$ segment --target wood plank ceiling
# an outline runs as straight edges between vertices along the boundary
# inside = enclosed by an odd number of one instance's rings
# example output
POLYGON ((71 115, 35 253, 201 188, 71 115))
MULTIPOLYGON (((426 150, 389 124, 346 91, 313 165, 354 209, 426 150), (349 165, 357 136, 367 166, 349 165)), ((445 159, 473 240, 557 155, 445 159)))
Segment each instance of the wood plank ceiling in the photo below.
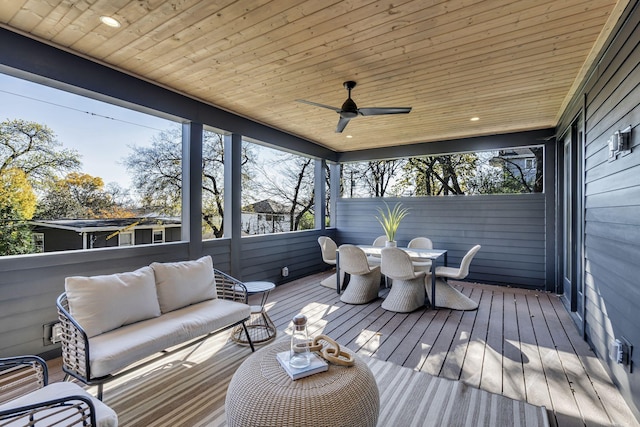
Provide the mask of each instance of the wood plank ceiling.
POLYGON ((346 151, 552 127, 572 93, 629 0, 430 0, 375 1, 371 0, 137 0, 0 0, 0 25, 158 83, 176 91, 296 135, 338 151, 346 151), (303 99, 340 108, 347 95, 342 82, 349 80, 358 81, 351 95, 359 107, 413 107, 411 114, 354 118, 342 133, 335 133, 338 115, 333 111, 295 101, 303 99), (107 27, 98 20, 103 15, 115 17, 122 25, 118 28, 107 27))

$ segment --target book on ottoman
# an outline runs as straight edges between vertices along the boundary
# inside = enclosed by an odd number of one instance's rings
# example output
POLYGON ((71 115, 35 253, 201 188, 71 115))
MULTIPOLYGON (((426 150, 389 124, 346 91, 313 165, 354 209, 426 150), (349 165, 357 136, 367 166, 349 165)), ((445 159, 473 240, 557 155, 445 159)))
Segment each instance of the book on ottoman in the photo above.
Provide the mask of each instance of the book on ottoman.
POLYGON ((294 368, 289 365, 290 351, 286 351, 275 354, 280 364, 291 378, 293 380, 295 380, 318 373, 323 372, 328 370, 328 362, 314 353, 310 353, 310 365, 304 368, 294 368))

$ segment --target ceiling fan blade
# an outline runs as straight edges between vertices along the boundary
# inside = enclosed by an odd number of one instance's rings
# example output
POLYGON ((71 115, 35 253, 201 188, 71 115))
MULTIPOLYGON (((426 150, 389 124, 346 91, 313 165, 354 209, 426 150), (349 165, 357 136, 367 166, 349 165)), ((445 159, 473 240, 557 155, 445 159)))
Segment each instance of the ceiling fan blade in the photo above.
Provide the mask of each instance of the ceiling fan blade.
POLYGON ((376 107, 372 108, 359 108, 358 113, 364 116, 376 115, 397 114, 406 114, 411 111, 412 107, 376 107))
POLYGON ((339 113, 341 110, 342 109, 323 104, 317 103, 310 101, 299 99, 298 99, 295 101, 315 106, 332 110, 339 113))
POLYGON ((336 128, 336 133, 341 133, 350 121, 350 118, 346 118, 342 117, 339 120, 339 121, 336 128))

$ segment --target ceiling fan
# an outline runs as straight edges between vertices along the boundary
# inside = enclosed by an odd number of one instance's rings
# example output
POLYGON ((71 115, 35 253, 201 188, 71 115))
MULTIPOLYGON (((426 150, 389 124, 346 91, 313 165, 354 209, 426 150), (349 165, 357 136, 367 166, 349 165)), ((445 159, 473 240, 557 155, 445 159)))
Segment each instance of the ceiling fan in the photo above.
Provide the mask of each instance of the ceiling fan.
POLYGON ((336 133, 341 133, 352 118, 353 119, 359 115, 366 116, 378 115, 397 114, 406 114, 411 111, 411 107, 380 107, 358 108, 356 104, 351 97, 351 91, 356 85, 356 81, 347 81, 342 84, 348 91, 348 98, 343 104, 341 108, 339 108, 300 99, 296 101, 332 110, 340 114, 340 118, 336 128, 336 133))

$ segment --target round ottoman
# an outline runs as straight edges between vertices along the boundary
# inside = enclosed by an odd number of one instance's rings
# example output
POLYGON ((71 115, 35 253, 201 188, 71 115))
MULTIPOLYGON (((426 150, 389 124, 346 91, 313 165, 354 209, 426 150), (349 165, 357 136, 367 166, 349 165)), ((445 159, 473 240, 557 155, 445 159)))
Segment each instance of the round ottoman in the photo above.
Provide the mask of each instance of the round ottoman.
POLYGON ((287 426, 327 426, 336 427, 377 426, 380 405, 378 388, 372 373, 364 361, 355 356, 355 366, 347 367, 330 364, 328 371, 292 381, 276 359, 276 354, 289 349, 289 341, 279 341, 254 353, 244 361, 234 374, 228 387, 225 405, 227 423, 229 427, 272 426, 276 427, 287 426))

